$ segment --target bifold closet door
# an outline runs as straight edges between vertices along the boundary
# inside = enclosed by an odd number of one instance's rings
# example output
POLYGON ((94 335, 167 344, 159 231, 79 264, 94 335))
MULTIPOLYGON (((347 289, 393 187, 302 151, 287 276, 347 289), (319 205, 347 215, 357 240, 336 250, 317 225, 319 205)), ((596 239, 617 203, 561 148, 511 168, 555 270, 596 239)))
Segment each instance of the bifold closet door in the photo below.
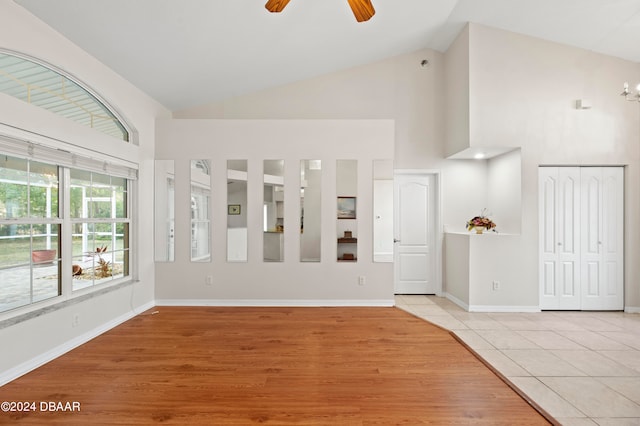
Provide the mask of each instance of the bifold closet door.
POLYGON ((624 288, 623 271, 623 190, 623 167, 539 167, 540 273, 540 307, 544 310, 620 310, 624 308, 623 292, 624 288))
POLYGON ((624 308, 623 247, 623 167, 581 167, 581 174, 581 278, 582 287, 581 296, 581 310, 620 310, 624 308))

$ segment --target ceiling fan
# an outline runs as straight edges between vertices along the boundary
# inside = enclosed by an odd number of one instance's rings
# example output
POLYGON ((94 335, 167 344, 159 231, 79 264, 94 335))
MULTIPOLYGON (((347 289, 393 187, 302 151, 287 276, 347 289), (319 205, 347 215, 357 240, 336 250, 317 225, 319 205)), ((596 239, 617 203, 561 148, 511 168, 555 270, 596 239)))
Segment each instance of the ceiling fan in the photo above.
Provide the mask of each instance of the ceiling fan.
MULTIPOLYGON (((361 22, 369 20, 375 13, 371 0, 347 0, 352 10, 357 21, 361 22)), ((281 12, 291 0, 268 0, 264 7, 271 12, 281 12)))

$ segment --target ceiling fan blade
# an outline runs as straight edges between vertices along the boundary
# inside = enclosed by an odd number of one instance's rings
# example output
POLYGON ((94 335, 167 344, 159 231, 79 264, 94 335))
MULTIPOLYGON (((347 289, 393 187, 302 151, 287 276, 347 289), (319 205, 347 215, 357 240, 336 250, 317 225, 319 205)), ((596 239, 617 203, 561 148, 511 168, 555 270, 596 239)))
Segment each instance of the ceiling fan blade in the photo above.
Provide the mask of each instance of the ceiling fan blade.
POLYGON ((375 13, 375 10, 370 0, 347 0, 358 22, 368 21, 375 13))
POLYGON ((282 11, 286 6, 289 2, 291 0, 268 0, 266 4, 265 3, 265 8, 271 12, 275 12, 277 13, 282 11))

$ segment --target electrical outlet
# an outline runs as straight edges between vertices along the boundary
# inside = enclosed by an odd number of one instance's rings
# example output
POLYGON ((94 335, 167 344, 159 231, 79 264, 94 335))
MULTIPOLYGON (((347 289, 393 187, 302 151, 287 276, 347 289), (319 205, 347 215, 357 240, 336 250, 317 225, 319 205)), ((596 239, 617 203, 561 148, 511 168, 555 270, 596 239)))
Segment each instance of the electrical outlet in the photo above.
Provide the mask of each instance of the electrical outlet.
POLYGON ((214 285, 213 284, 213 277, 211 275, 207 275, 205 279, 205 285, 210 286, 214 285))
POLYGON ((499 281, 493 281, 492 286, 492 288, 495 292, 496 291, 500 290, 501 286, 499 281))
POLYGON ((79 324, 79 314, 74 314, 72 318, 72 327, 77 327, 79 324))
POLYGON ((366 281, 365 276, 359 276, 358 279, 358 285, 363 286, 365 285, 366 281))

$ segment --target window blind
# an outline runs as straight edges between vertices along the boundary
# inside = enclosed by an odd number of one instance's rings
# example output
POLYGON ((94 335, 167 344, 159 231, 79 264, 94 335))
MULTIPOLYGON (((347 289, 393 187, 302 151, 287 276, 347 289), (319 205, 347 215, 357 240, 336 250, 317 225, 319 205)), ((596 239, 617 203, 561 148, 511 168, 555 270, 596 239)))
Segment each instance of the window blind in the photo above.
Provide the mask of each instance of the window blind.
POLYGON ((93 157, 85 153, 74 152, 72 147, 67 150, 46 145, 42 143, 19 139, 4 135, 0 135, 0 155, 5 154, 20 158, 29 159, 51 164, 101 173, 132 180, 136 180, 138 175, 138 168, 136 164, 132 163, 126 163, 120 159, 97 153, 93 157))

